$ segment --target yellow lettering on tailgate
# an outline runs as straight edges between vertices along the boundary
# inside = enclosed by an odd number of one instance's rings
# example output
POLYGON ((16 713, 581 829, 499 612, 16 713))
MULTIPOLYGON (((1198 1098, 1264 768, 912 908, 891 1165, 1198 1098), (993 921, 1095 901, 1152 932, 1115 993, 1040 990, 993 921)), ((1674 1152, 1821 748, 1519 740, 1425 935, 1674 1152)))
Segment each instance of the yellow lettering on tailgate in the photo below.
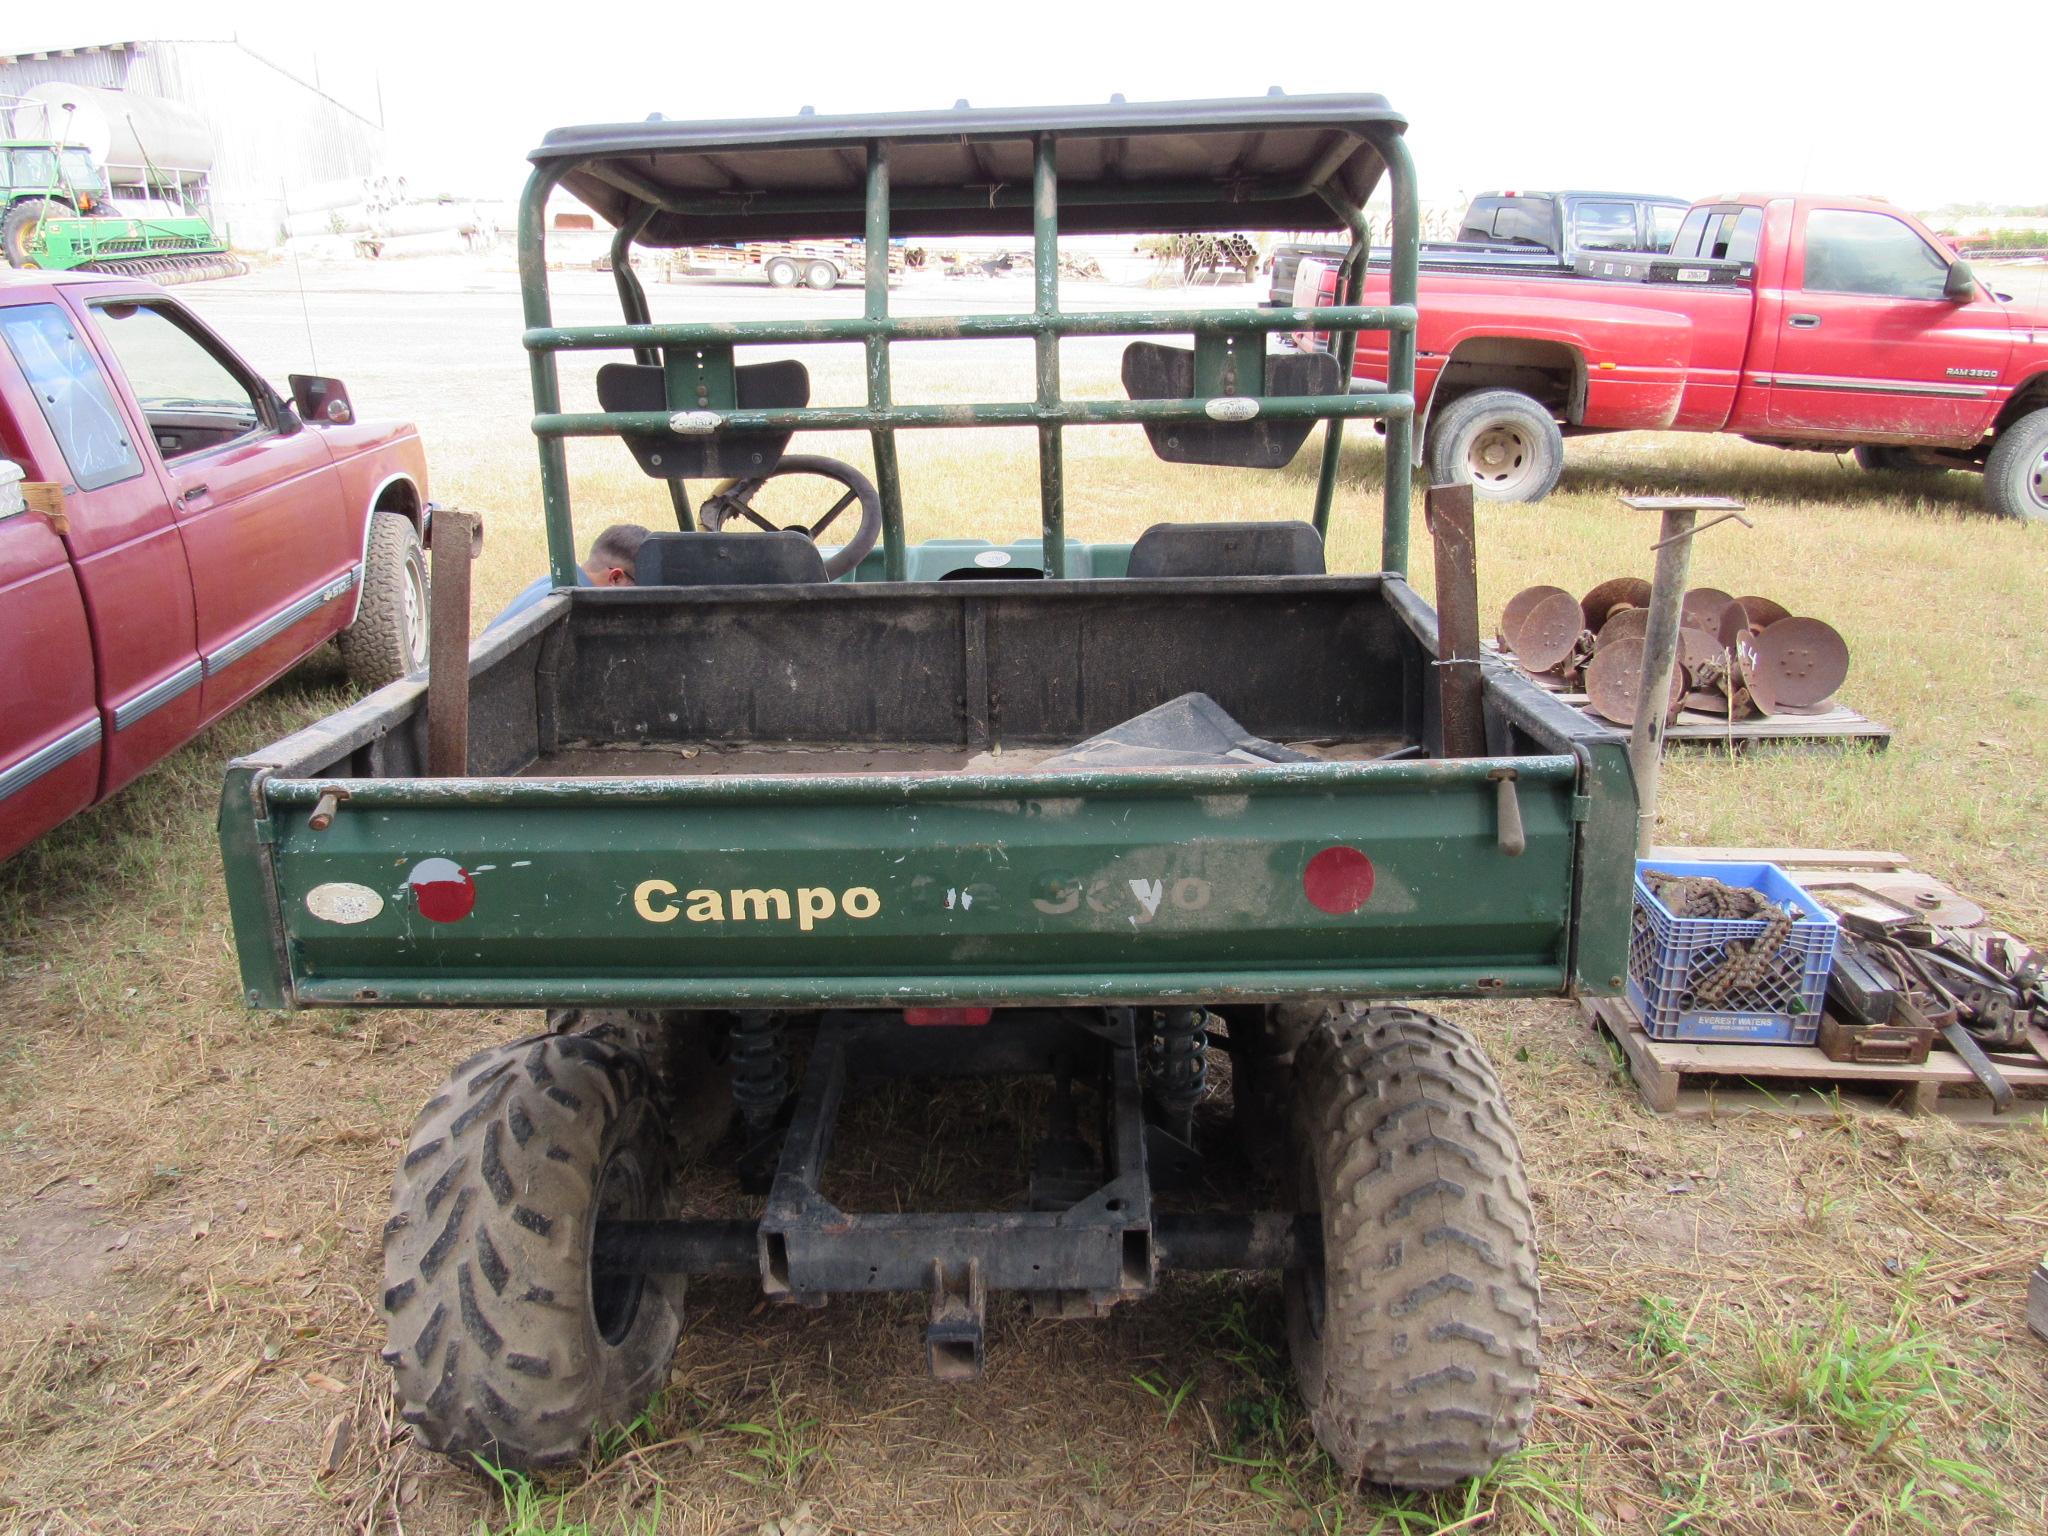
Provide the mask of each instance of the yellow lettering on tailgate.
POLYGON ((655 905, 655 897, 673 897, 678 889, 675 885, 663 879, 651 879, 641 883, 634 891, 634 904, 641 918, 654 923, 665 923, 673 920, 678 914, 678 909, 672 904, 655 905))

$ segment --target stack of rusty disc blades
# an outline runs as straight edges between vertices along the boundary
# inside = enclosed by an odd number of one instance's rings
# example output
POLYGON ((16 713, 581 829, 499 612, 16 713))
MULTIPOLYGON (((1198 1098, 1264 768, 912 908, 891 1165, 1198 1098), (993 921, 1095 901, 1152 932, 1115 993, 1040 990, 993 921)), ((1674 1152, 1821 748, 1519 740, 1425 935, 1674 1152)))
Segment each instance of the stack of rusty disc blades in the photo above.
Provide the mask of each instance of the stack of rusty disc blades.
MULTIPOLYGON (((1701 587, 1686 592, 1681 607, 1678 665, 1674 667, 1667 720, 1686 708, 1732 721, 1753 715, 1813 715, 1829 712, 1848 671, 1849 653, 1840 633, 1821 620, 1793 616, 1775 600, 1701 587)), ((1503 609, 1500 642, 1522 668, 1540 681, 1583 689, 1594 712, 1615 724, 1633 725, 1641 685, 1650 584, 1641 578, 1621 577, 1601 583, 1580 598, 1557 586, 1537 585, 1517 593, 1503 609)))

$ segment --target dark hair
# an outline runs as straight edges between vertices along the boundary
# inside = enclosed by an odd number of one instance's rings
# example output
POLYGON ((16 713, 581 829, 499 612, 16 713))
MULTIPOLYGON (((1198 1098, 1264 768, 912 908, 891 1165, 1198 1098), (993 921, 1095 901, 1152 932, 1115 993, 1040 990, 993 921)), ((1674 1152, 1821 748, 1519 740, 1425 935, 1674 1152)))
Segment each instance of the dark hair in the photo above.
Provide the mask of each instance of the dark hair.
POLYGON ((633 571, 638 552, 650 532, 644 526, 631 524, 617 524, 605 528, 592 543, 587 563, 633 571))

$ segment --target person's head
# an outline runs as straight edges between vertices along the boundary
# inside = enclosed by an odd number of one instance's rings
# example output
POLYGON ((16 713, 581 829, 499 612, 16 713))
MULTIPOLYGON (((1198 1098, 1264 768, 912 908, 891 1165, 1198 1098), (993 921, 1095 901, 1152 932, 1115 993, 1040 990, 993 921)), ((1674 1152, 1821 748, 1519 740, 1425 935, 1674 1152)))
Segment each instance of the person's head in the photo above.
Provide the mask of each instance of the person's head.
POLYGON ((594 541, 581 567, 593 584, 600 586, 634 585, 635 562, 642 543, 648 536, 648 530, 640 525, 618 524, 604 529, 594 541))

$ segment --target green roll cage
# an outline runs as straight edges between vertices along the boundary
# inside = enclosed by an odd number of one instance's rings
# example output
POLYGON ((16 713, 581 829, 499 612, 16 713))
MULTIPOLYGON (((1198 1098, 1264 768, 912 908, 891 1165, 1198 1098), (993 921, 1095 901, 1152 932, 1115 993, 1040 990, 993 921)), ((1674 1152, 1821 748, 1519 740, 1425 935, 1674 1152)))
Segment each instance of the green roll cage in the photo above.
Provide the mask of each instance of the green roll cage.
POLYGON ((660 363, 663 349, 701 349, 698 399, 721 431, 868 430, 883 510, 884 579, 905 579, 906 551, 895 434, 903 429, 1036 426, 1045 574, 1066 576, 1064 430, 1073 425, 1194 423, 1242 418, 1326 422, 1312 521, 1327 536, 1346 419, 1387 421, 1381 569, 1405 575, 1408 568, 1419 212, 1404 123, 1378 96, 1284 98, 1029 111, 970 111, 704 124, 662 122, 553 132, 535 154, 519 211, 519 260, 551 572, 556 586, 574 586, 577 570, 564 438, 669 431, 676 417, 660 411, 564 412, 556 356, 570 350, 632 350, 640 363, 660 363), (1085 232, 1308 228, 1307 210, 1319 207, 1352 241, 1338 273, 1341 305, 1069 313, 1060 309, 1058 249, 1062 207, 1080 211, 1085 232), (866 245, 864 314, 857 318, 655 323, 628 255, 636 242, 667 245, 859 233, 866 245), (896 317, 889 310, 887 250, 892 237, 906 232, 999 233, 1018 224, 1027 199, 1034 258, 1034 304, 1028 314, 896 317), (1030 338, 1036 345, 1036 396, 1029 403, 898 404, 891 389, 891 343, 962 338, 1030 338), (614 223, 610 262, 626 323, 575 328, 554 325, 545 254, 545 204, 566 179, 614 223), (1061 391, 1059 341, 1067 336, 1190 334, 1195 340, 1195 396, 1182 399, 1066 400, 1061 391), (858 341, 866 353, 865 405, 740 409, 731 390, 734 346, 858 341), (1234 346, 1278 330, 1332 332, 1343 393, 1283 396, 1235 388, 1234 346), (1093 140, 1103 170, 1112 144, 1145 140, 1157 156, 1189 162, 1149 181, 1099 173, 1062 197, 1058 156, 1064 140, 1093 140), (1370 237, 1363 191, 1385 169, 1393 206, 1389 304, 1361 305, 1370 237), (891 164, 911 146, 965 146, 982 175, 947 185, 892 186, 891 164), (827 189, 777 170, 775 152, 831 153, 859 188, 827 189), (1388 380, 1377 392, 1349 388, 1359 330, 1389 334, 1388 380), (1311 157, 1263 174, 1256 163, 1267 138, 1307 132, 1318 135, 1311 157), (987 148, 1029 139, 1029 191, 992 171, 987 148), (1230 157, 1204 157, 1205 131, 1230 157), (1238 408, 1211 409, 1223 397, 1244 400, 1238 408), (1361 150, 1377 162, 1360 173, 1361 150))

